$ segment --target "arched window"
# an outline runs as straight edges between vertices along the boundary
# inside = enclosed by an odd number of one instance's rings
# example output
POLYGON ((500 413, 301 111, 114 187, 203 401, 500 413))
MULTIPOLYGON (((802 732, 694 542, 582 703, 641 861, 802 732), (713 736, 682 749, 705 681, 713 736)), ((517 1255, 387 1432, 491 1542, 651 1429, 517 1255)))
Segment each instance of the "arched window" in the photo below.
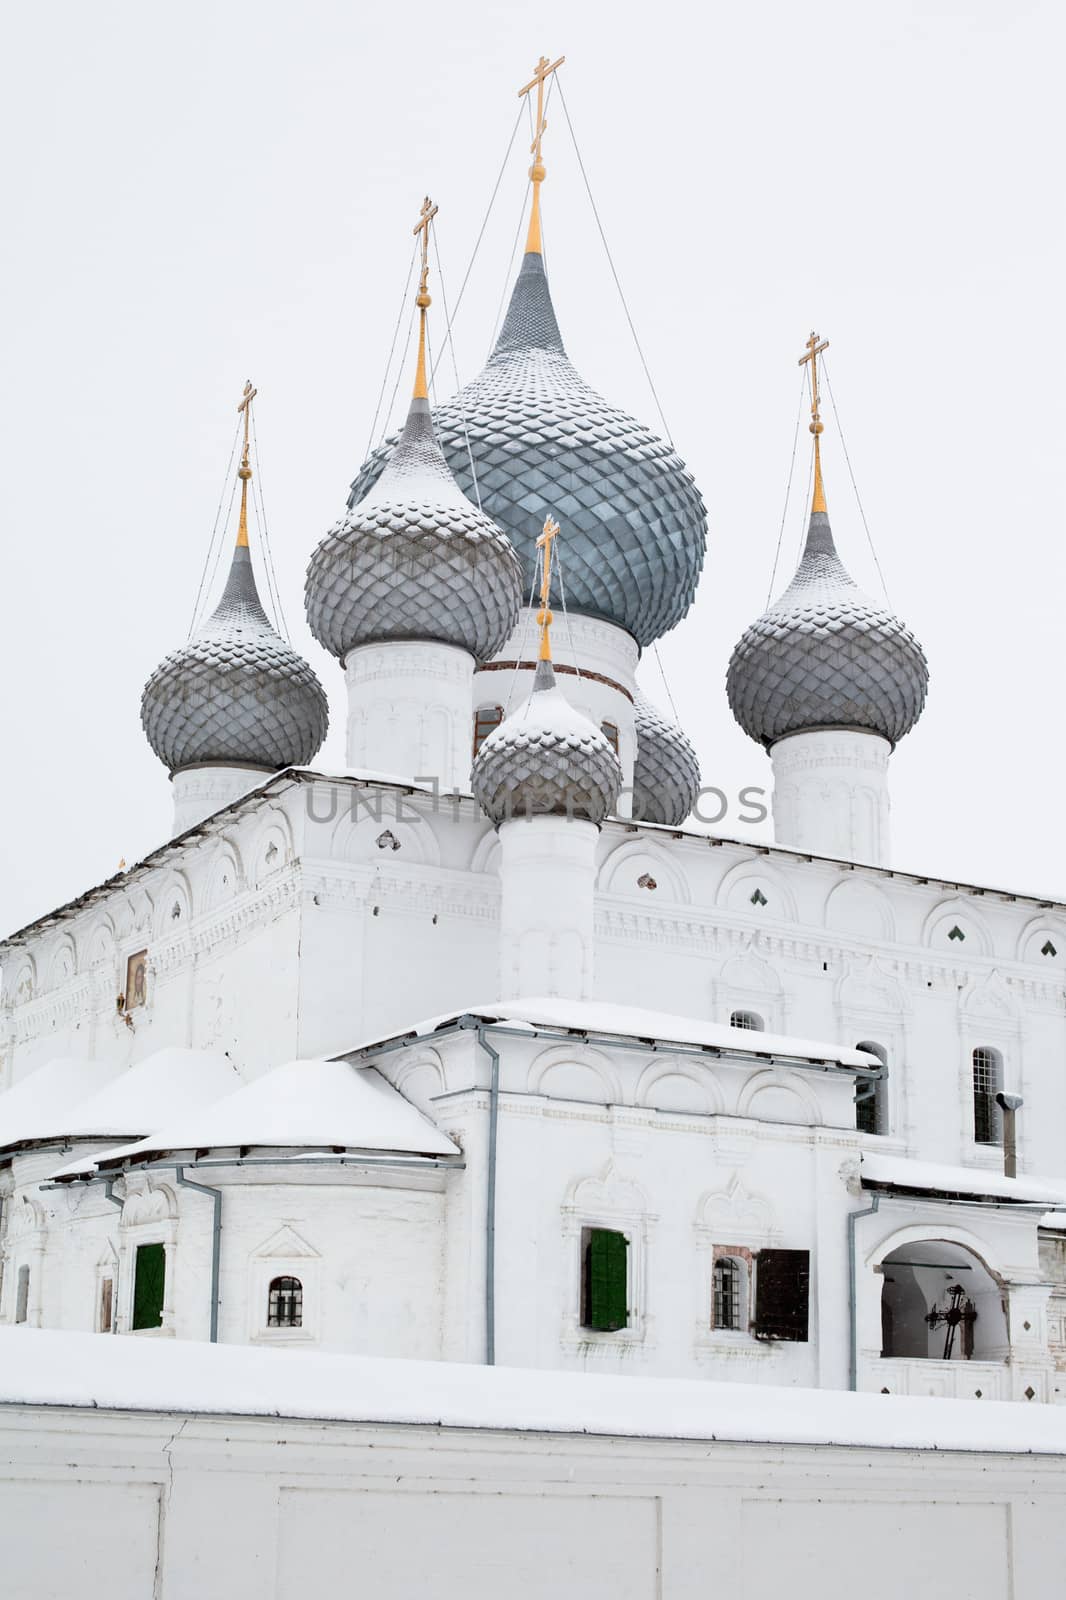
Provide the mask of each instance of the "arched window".
POLYGON ((925 1238, 900 1246, 885 1257, 881 1268, 882 1354, 883 1358, 943 1360, 1004 1360, 1009 1340, 1001 1285, 977 1256, 958 1243, 925 1238))
POLYGON ((763 1031, 765 1026, 763 1018, 758 1014, 749 1010, 734 1010, 730 1016, 730 1027, 752 1031, 763 1031))
POLYGON ((603 721, 600 726, 601 731, 614 750, 617 755, 619 752, 619 730, 616 723, 609 721, 603 721))
POLYGON ((713 1294, 712 1325, 715 1330, 740 1331, 746 1324, 743 1301, 745 1274, 743 1264, 734 1257, 720 1256, 715 1260, 713 1268, 713 1294))
POLYGON ((502 723, 504 715, 503 706, 496 705, 478 707, 474 714, 473 749, 473 756, 476 757, 483 743, 492 731, 502 723))
MULTIPOLYGON (((887 1084, 883 1077, 880 1081, 859 1080, 856 1087, 855 1106, 856 1130, 875 1135, 888 1133, 887 1098, 887 1084)), ((881 1063, 883 1068, 888 1069, 888 1052, 881 1044, 863 1039, 857 1043, 855 1048, 875 1056, 881 1063)))
POLYGON ((1002 1058, 996 1049, 989 1047, 976 1047, 972 1053, 972 1075, 974 1134, 975 1143, 996 1145, 1002 1142, 1002 1117, 995 1097, 1002 1087, 1002 1058))
POLYGON ((273 1279, 269 1286, 267 1323, 269 1327, 302 1327, 302 1304, 303 1292, 301 1280, 290 1276, 284 1276, 273 1279))

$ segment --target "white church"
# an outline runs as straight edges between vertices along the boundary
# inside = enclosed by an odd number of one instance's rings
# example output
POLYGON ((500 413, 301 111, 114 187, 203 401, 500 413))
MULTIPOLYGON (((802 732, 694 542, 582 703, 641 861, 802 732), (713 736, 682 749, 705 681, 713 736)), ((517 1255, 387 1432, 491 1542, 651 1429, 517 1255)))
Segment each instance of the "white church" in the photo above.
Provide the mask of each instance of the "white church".
POLYGON ((239 524, 226 585, 209 619, 150 676, 140 704, 144 733, 173 785, 173 830, 147 857, 6 938, 0 948, 0 1323, 28 1328, 329 1353, 898 1395, 1066 1402, 1066 906, 997 888, 917 876, 891 860, 890 756, 920 719, 929 678, 923 648, 900 620, 854 585, 833 539, 819 452, 819 338, 808 341, 814 488, 806 550, 786 588, 735 645, 725 689, 737 721, 770 757, 775 843, 724 837, 693 819, 701 778, 690 740, 637 686, 642 654, 688 613, 703 565, 707 518, 699 490, 673 447, 597 393, 569 362, 546 276, 540 229, 545 62, 538 71, 529 238, 495 350, 479 377, 431 411, 426 369, 430 203, 422 209, 418 357, 407 424, 364 462, 341 517, 310 555, 304 600, 310 629, 345 673, 348 767, 333 773, 314 766, 328 723, 323 686, 267 618, 248 532, 250 384, 245 393, 239 524))

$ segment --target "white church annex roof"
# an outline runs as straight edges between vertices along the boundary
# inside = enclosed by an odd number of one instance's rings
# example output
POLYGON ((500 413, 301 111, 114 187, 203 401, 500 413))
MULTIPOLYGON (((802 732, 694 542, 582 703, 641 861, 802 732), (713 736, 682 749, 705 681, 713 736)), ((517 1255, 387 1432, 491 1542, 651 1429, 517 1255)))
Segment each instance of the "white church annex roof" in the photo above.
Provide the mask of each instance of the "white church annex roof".
POLYGON ((1066 1181, 1026 1174, 1014 1179, 997 1172, 864 1152, 861 1158, 859 1176, 864 1186, 897 1190, 927 1196, 961 1196, 999 1200, 1038 1206, 1052 1205, 1066 1207, 1066 1181))
MULTIPOLYGON (((351 1066, 346 1060, 304 1059, 282 1064, 247 1085, 160 1125, 147 1138, 98 1154, 93 1165, 99 1167, 150 1159, 167 1151, 260 1147, 341 1150, 378 1151, 425 1156, 459 1157, 458 1147, 374 1070, 351 1066)), ((88 1169, 77 1162, 53 1175, 58 1178, 74 1177, 88 1169)))
POLYGON ((459 1026, 475 1026, 479 1023, 530 1032, 544 1029, 605 1039, 635 1040, 650 1048, 690 1047, 714 1053, 760 1060, 770 1059, 817 1066, 830 1065, 866 1071, 881 1064, 865 1051, 833 1044, 736 1027, 712 1021, 600 1001, 526 997, 476 1005, 428 1019, 386 1038, 363 1043, 344 1055, 371 1054, 375 1048, 404 1037, 422 1038, 459 1026))
POLYGON ((0 1095, 0 1149, 33 1141, 55 1139, 57 1129, 76 1119, 82 1105, 103 1090, 122 1070, 119 1064, 105 1059, 58 1057, 43 1064, 0 1095))
POLYGON ((289 1352, 223 1344, 127 1339, 20 1327, 0 1329, 0 1403, 190 1414, 239 1415, 471 1429, 502 1428, 519 1431, 611 1437, 866 1446, 893 1449, 929 1449, 1060 1456, 1066 1454, 1066 1411, 1063 1407, 897 1396, 746 1383, 565 1372, 311 1352, 295 1360, 289 1352))
MULTIPOLYGON (((35 1134, 18 1136, 17 1142, 52 1142, 115 1137, 139 1137, 165 1119, 180 1117, 218 1098, 240 1080, 236 1069, 225 1055, 199 1050, 165 1047, 122 1072, 94 1094, 70 1109, 57 1107, 53 1116, 39 1121, 35 1134)), ((7 1140, 6 1149, 17 1141, 7 1140)))

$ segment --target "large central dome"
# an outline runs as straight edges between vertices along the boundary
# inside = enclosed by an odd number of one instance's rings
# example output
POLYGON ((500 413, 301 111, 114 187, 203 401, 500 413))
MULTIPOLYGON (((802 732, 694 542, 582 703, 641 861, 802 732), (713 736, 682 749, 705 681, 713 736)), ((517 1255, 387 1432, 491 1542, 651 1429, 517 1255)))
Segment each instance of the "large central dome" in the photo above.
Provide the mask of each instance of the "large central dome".
MULTIPOLYGON (((646 646, 683 618, 693 599, 705 552, 706 512, 690 472, 671 446, 597 394, 579 375, 567 357, 557 323, 540 251, 526 253, 499 339, 483 373, 433 414, 440 444, 459 485, 510 538, 522 561, 527 598, 536 572, 536 539, 549 511, 566 529, 566 597, 569 608, 617 624, 646 646)), ((353 486, 349 506, 356 506, 379 477, 399 438, 396 434, 371 453, 353 486)))

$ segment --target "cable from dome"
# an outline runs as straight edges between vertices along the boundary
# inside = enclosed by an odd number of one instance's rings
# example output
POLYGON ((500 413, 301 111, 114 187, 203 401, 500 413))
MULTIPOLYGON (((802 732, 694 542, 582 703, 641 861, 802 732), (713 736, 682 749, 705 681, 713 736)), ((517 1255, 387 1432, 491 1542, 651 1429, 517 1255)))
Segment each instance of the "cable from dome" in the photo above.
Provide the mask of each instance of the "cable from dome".
MULTIPOLYGON (((232 447, 215 515, 210 541, 206 552, 187 636, 187 640, 191 638, 197 623, 207 575, 219 530, 220 519, 226 488, 232 470, 241 429, 239 419, 234 433, 232 447)), ((237 481, 234 477, 226 519, 226 526, 229 521, 237 481)), ((218 555, 216 555, 215 570, 217 570, 218 555)), ((212 570, 212 582, 215 574, 212 570)))
POLYGON ((871 553, 886 601, 889 601, 889 594, 880 563, 868 524, 852 467, 838 413, 826 363, 823 356, 822 368, 834 413, 834 418, 841 443, 851 482, 871 553))

